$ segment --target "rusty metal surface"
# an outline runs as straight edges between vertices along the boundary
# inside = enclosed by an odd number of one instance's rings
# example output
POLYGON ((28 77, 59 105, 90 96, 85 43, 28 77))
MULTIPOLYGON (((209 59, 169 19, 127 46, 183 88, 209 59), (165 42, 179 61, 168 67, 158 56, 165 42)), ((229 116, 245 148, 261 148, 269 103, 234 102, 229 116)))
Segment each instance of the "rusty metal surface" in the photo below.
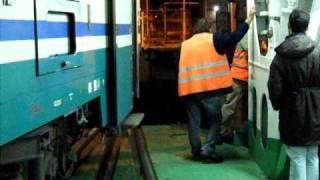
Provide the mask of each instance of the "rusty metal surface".
POLYGON ((153 9, 149 4, 147 0, 148 6, 144 7, 142 5, 142 10, 140 14, 141 32, 142 48, 148 49, 149 48, 177 48, 180 46, 181 42, 191 36, 192 12, 192 7, 196 6, 200 6, 202 4, 197 0, 191 0, 187 1, 185 0, 181 1, 177 0, 165 0, 161 6, 153 9))

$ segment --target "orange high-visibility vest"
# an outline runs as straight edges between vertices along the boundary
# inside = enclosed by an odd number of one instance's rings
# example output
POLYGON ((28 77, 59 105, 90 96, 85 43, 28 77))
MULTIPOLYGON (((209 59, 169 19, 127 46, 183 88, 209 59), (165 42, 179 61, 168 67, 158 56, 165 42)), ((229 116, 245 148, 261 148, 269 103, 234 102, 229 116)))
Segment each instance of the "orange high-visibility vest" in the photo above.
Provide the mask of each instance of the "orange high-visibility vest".
POLYGON ((184 96, 192 94, 210 91, 219 90, 223 88, 228 88, 232 87, 233 82, 229 66, 226 55, 219 55, 216 51, 214 47, 213 40, 213 35, 209 33, 201 33, 195 35, 182 43, 179 65, 178 86, 179 96, 184 96))
POLYGON ((240 79, 238 80, 248 81, 248 55, 247 51, 242 51, 236 50, 234 55, 233 62, 231 66, 231 70, 232 76, 234 79, 240 79))

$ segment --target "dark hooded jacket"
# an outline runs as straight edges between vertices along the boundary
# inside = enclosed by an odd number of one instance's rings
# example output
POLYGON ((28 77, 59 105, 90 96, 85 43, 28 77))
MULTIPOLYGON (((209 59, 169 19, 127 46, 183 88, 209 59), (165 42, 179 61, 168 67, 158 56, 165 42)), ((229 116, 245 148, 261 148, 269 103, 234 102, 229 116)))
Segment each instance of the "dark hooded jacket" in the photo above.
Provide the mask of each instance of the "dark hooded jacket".
POLYGON ((270 74, 268 84, 270 99, 274 109, 279 111, 279 120, 280 139, 286 144, 294 146, 303 146, 320 144, 320 55, 319 48, 306 34, 296 34, 287 37, 285 41, 276 48, 276 55, 270 67, 270 74))

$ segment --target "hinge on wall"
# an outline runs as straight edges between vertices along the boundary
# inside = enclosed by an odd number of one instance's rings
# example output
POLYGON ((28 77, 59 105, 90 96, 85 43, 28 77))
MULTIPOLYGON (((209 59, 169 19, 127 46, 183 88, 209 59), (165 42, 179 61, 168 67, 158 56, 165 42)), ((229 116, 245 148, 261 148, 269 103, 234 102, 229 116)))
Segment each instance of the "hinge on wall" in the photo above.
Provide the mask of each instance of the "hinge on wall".
POLYGON ((120 34, 120 29, 119 25, 115 25, 114 29, 115 27, 114 31, 116 36, 120 34))
MULTIPOLYGON (((120 25, 116 25, 115 28, 116 35, 120 35, 121 33, 120 25)), ((132 31, 132 26, 130 25, 128 29, 129 34, 132 34, 133 30, 132 31)))
POLYGON ((132 32, 132 26, 130 25, 129 29, 129 33, 132 34, 133 30, 132 32))
POLYGON ((5 6, 9 6, 13 5, 14 0, 2 0, 3 2, 4 7, 5 6))
POLYGON ((91 5, 89 4, 87 4, 87 17, 88 15, 87 26, 89 30, 91 30, 91 26, 92 22, 91 17, 91 5))

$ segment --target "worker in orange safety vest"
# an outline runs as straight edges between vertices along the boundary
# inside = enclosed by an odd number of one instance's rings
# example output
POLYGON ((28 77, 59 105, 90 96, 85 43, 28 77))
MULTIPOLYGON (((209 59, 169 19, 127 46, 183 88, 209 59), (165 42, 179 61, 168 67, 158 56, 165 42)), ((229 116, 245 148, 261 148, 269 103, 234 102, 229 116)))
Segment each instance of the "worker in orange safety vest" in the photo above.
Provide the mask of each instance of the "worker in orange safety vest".
POLYGON ((230 59, 227 58, 226 52, 227 47, 233 47, 233 49, 246 33, 253 18, 256 10, 253 8, 246 20, 245 23, 241 24, 236 31, 228 33, 217 33, 212 34, 210 29, 211 25, 206 19, 200 19, 194 28, 192 37, 182 43, 179 63, 178 84, 178 93, 179 95, 185 103, 189 121, 188 128, 191 151, 194 158, 199 159, 197 158, 207 157, 215 163, 223 162, 223 158, 216 153, 214 145, 222 143, 219 137, 222 114, 221 114, 222 96, 231 92, 233 83, 232 76, 230 70, 230 59), (210 125, 206 142, 201 147, 200 134, 201 115, 204 114, 210 125))
MULTIPOLYGON (((233 62, 231 66, 231 72, 233 80, 233 91, 226 96, 225 101, 222 107, 222 117, 221 136, 222 140, 226 142, 232 142, 233 140, 234 131, 238 130, 237 131, 243 134, 243 137, 247 137, 246 136, 245 122, 247 118, 247 99, 248 93, 247 95, 248 85, 248 68, 247 37, 244 37, 238 45, 233 58, 233 62)), ((243 140, 246 142, 246 139, 243 140)))

